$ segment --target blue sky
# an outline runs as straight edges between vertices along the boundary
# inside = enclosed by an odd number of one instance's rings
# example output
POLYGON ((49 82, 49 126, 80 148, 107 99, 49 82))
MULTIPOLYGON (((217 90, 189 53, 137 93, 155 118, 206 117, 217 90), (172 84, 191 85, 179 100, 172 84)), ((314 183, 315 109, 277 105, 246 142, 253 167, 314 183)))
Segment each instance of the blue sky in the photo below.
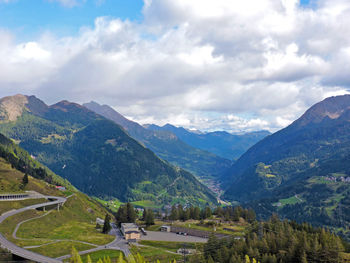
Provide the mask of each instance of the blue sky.
POLYGON ((59 1, 37 0, 16 0, 8 3, 2 3, 0 0, 0 27, 8 30, 15 34, 22 41, 27 39, 34 38, 44 32, 49 31, 53 32, 59 36, 69 35, 77 33, 82 26, 93 26, 95 17, 108 16, 123 19, 128 19, 133 21, 142 19, 142 14, 143 0, 106 0, 102 1, 94 0, 86 0, 86 2, 70 7, 62 5, 59 1))
MULTIPOLYGON (((107 16, 115 18, 119 18, 123 20, 128 19, 132 21, 138 21, 142 20, 142 14, 143 0, 93 0, 79 1, 83 3, 72 6, 64 6, 59 0, 14 0, 7 2, 0 1, 0 28, 9 30, 16 35, 18 41, 24 41, 39 36, 43 33, 49 31, 54 33, 58 36, 73 35, 77 33, 81 27, 86 26, 92 27, 96 17, 107 16)), ((300 0, 301 6, 309 6, 311 0, 300 0)), ((68 2, 74 0, 61 0, 62 2, 66 1, 68 2)))

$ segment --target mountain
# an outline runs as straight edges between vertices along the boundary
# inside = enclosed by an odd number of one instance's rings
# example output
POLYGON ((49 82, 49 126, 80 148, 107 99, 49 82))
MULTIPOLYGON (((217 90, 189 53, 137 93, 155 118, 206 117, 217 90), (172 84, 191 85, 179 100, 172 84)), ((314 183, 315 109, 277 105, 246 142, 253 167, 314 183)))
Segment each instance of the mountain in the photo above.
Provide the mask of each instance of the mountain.
POLYGON ((349 198, 350 194, 350 95, 328 98, 310 108, 297 120, 286 128, 264 139, 249 149, 231 168, 226 178, 226 182, 230 182, 231 185, 225 193, 225 198, 238 201, 255 203, 258 213, 267 214, 278 211, 282 216, 301 221, 308 221, 318 225, 336 226, 344 227, 350 224, 349 198))
POLYGON ((240 135, 235 135, 224 131, 220 131, 204 133, 197 131, 190 131, 182 127, 176 127, 172 125, 168 124, 161 127, 153 124, 144 126, 148 129, 155 131, 169 131, 176 135, 180 139, 193 147, 201 149, 206 151, 211 152, 217 155, 231 160, 239 158, 243 153, 256 143, 262 139, 271 133, 267 131, 260 131, 248 133, 240 135))
POLYGON ((87 108, 122 126, 128 133, 132 137, 136 139, 157 154, 161 158, 168 161, 173 164, 181 167, 193 173, 202 178, 212 177, 217 178, 226 172, 233 163, 229 160, 218 156, 212 153, 192 147, 181 140, 173 133, 169 131, 156 131, 144 128, 144 127, 137 123, 129 120, 107 105, 100 105, 95 102, 91 102, 82 105, 87 108))
MULTIPOLYGON (((57 175, 33 158, 23 149, 1 134, 0 135, 0 194, 17 193, 23 193, 23 191, 34 191, 43 195, 62 197, 66 197, 67 201, 59 211, 55 207, 49 206, 45 209, 51 210, 47 213, 33 209, 10 217, 0 224, 0 233, 10 241, 21 247, 27 247, 27 249, 50 257, 57 257, 69 254, 73 244, 80 251, 92 248, 95 246, 87 245, 82 246, 78 243, 83 242, 95 243, 99 245, 105 245, 114 240, 113 236, 105 235, 98 230, 95 223, 97 217, 104 218, 108 211, 96 201, 80 192, 67 181, 57 175), (29 176, 26 184, 22 184, 25 173, 29 176), (58 190, 55 186, 64 186, 65 190, 58 190), (47 246, 45 245, 55 243, 55 246, 47 246), (56 247, 59 243, 59 249, 56 247), (12 233, 16 233, 17 237, 12 233)), ((22 208, 31 205, 48 202, 49 201, 43 198, 6 202, 0 202, 0 215, 10 210, 22 208)), ((2 262, 10 262, 6 260, 2 262)))
POLYGON ((117 198, 123 201, 150 200, 160 204, 170 204, 176 202, 202 204, 216 202, 216 200, 208 189, 197 181, 195 177, 186 171, 172 166, 159 158, 150 150, 146 148, 130 137, 122 127, 78 104, 65 101, 50 106, 33 96, 16 95, 12 97, 7 97, 0 100, 0 132, 11 138, 56 173, 67 179, 76 187, 87 194, 103 198, 117 198))

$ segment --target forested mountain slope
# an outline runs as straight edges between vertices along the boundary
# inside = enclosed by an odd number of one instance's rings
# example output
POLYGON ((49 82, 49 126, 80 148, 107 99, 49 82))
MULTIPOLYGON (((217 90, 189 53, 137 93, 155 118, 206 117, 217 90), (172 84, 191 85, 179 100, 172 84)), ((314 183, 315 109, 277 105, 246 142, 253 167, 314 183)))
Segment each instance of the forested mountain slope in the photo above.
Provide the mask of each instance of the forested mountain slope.
POLYGON ((236 135, 223 131, 210 132, 206 133, 198 132, 193 132, 183 128, 184 127, 177 127, 167 124, 161 127, 156 125, 145 125, 149 130, 158 131, 168 131, 173 133, 180 139, 186 143, 194 147, 207 151, 211 152, 219 156, 232 160, 237 159, 247 150, 256 143, 271 133, 267 131, 260 131, 236 135))
POLYGON ((312 107, 300 118, 286 128, 266 138, 248 150, 232 167, 226 179, 231 185, 225 194, 225 198, 254 204, 258 214, 265 215, 278 211, 281 215, 300 221, 306 220, 318 225, 323 225, 344 227, 350 223, 348 202, 350 195, 350 95, 341 96, 328 98, 312 107))
POLYGON ((49 106, 33 96, 18 95, 11 97, 7 97, 0 100, 0 115, 2 120, 0 124, 0 131, 16 141, 24 148, 55 172, 66 178, 79 189, 88 194, 106 198, 117 198, 123 201, 132 200, 151 200, 164 204, 173 202, 208 203, 216 201, 209 190, 198 182, 190 173, 172 166, 160 159, 152 152, 127 135, 123 128, 111 121, 77 104, 65 101, 49 106))
POLYGON ((100 105, 94 101, 83 105, 93 111, 109 119, 122 126, 128 133, 128 134, 142 143, 154 152, 161 158, 170 162, 175 165, 179 166, 201 177, 212 177, 217 178, 222 176, 233 163, 229 160, 218 156, 212 153, 192 147, 181 140, 174 134, 168 131, 156 131, 145 128, 135 122, 129 120, 107 105, 100 105))

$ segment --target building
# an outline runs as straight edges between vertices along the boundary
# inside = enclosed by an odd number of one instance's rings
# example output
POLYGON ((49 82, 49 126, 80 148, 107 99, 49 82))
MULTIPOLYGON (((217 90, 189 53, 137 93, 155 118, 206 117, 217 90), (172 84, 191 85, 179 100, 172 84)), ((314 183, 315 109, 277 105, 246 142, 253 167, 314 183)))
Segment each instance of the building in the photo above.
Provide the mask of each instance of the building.
POLYGON ((161 231, 162 232, 171 232, 171 227, 169 226, 163 225, 163 227, 162 225, 160 229, 161 231))
POLYGON ((104 223, 104 220, 100 218, 96 218, 96 225, 102 225, 103 227, 104 223))
POLYGON ((61 191, 65 191, 67 189, 65 187, 61 186, 56 186, 56 189, 61 191))
POLYGON ((124 236, 126 241, 133 242, 137 242, 139 239, 140 241, 141 234, 137 225, 133 223, 122 223, 121 226, 121 231, 124 236))

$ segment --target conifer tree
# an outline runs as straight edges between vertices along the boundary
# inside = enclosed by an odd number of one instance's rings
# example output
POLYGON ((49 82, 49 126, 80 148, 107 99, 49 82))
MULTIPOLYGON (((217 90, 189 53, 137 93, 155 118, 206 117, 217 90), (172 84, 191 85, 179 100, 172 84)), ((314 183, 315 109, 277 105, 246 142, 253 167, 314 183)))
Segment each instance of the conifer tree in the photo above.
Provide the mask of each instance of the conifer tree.
POLYGON ((210 263, 215 263, 212 257, 210 255, 207 262, 210 263))
POLYGON ((107 234, 108 234, 111 229, 110 220, 111 219, 109 215, 110 214, 106 214, 104 223, 102 231, 102 233, 107 234))
POLYGON ((29 181, 28 177, 28 174, 26 173, 25 173, 22 180, 22 183, 25 187, 28 183, 29 181))
POLYGON ((75 248, 76 247, 72 247, 71 254, 70 263, 83 263, 80 256, 78 252, 75 248))
POLYGON ((150 209, 149 209, 146 214, 145 223, 148 226, 153 225, 155 224, 154 219, 154 214, 152 210, 150 209))

